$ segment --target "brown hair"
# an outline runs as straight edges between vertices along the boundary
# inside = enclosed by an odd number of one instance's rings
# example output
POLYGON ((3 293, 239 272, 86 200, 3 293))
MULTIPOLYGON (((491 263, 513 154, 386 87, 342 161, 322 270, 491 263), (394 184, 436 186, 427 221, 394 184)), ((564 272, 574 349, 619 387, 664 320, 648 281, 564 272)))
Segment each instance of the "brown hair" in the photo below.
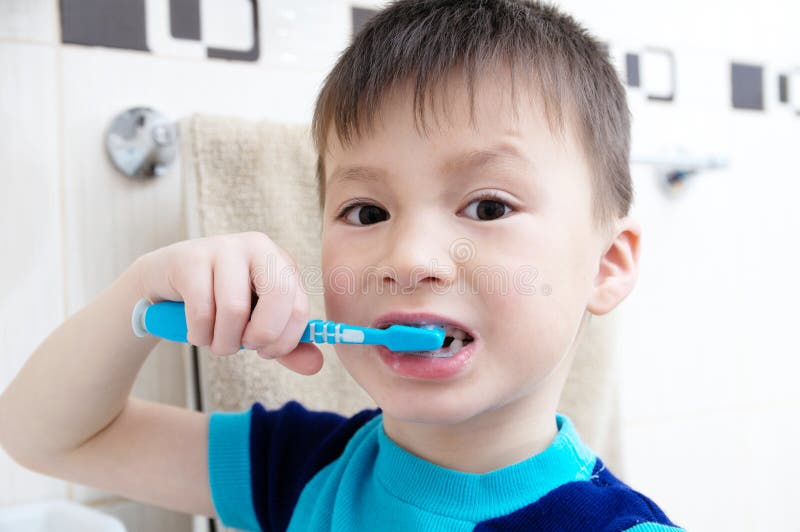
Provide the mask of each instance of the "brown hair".
POLYGON ((529 0, 399 0, 385 7, 369 20, 343 53, 325 80, 317 99, 312 124, 313 140, 318 153, 317 171, 321 206, 324 205, 325 183, 324 156, 328 147, 327 135, 332 124, 341 143, 346 147, 364 132, 371 130, 384 96, 392 89, 409 82, 414 91, 415 126, 420 118, 425 133, 425 104, 449 73, 463 68, 474 119, 474 86, 477 77, 501 62, 510 68, 512 97, 516 72, 521 72, 538 90, 550 130, 563 137, 565 113, 570 118, 592 169, 593 219, 600 227, 607 228, 614 217, 628 215, 633 193, 629 169, 630 117, 625 91, 603 45, 571 17, 558 11, 556 7, 529 0))

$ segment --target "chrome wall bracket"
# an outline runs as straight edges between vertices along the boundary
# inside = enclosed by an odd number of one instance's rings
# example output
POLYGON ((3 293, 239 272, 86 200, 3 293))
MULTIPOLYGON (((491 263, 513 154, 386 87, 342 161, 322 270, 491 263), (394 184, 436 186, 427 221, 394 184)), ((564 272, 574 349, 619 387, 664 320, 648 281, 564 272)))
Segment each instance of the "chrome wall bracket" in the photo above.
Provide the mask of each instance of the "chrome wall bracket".
POLYGON ((121 172, 130 177, 143 177, 148 178, 160 176, 166 173, 177 156, 177 128, 160 113, 148 107, 135 107, 122 112, 114 117, 105 135, 106 150, 114 166, 121 172))

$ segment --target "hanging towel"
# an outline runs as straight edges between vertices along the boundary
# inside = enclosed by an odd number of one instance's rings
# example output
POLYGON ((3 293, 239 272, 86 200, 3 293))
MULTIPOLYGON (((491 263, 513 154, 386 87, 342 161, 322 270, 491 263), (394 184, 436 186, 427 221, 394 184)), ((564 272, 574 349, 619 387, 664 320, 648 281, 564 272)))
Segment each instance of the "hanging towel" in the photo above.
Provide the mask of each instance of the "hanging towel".
MULTIPOLYGON (((282 124, 206 115, 195 115, 180 122, 181 162, 184 190, 183 208, 189 237, 197 237, 252 230, 265 233, 294 258, 299 269, 320 268, 321 226, 316 178, 316 157, 308 124, 282 124)), ((208 411, 242 411, 258 400, 269 408, 276 408, 292 398, 312 409, 332 410, 348 415, 364 408, 375 408, 374 402, 354 381, 339 362, 331 345, 319 345, 325 359, 322 371, 313 377, 299 375, 274 362, 266 362, 251 350, 227 357, 214 356, 207 348, 199 348, 204 409, 208 411)), ((621 471, 619 425, 615 357, 615 316, 592 316, 576 354, 573 366, 558 409, 571 417, 583 438, 617 474, 621 471)), ((312 317, 324 319, 324 299, 319 285, 310 295, 312 317)))

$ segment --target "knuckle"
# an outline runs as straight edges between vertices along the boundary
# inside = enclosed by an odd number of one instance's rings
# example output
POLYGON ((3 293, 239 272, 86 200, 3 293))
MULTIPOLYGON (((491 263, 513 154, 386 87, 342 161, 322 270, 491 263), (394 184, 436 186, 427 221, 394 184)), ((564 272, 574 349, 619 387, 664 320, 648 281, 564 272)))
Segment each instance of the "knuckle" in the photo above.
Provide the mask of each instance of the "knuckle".
POLYGON ((191 282, 192 276, 202 268, 208 266, 204 266, 206 260, 205 256, 194 251, 190 250, 186 254, 182 255, 172 262, 171 266, 168 270, 168 278, 173 286, 177 289, 187 286, 191 286, 191 282))
POLYGON ((207 326, 214 316, 214 305, 209 301, 202 301, 198 302, 192 302, 186 305, 186 311, 190 320, 201 326, 207 326))
POLYGON ((203 247, 199 245, 189 245, 180 253, 179 267, 184 268, 190 271, 193 267, 206 261, 208 257, 207 253, 203 247))
POLYGON ((310 308, 310 302, 307 296, 303 295, 298 300, 293 310, 291 315, 291 319, 304 322, 310 318, 311 309, 310 308))
POLYGON ((250 303, 246 301, 232 299, 221 302, 219 308, 219 312, 225 316, 238 319, 250 316, 250 303))
POLYGON ((275 329, 266 327, 261 327, 254 331, 253 332, 253 339, 256 345, 260 345, 263 346, 271 344, 275 342, 279 339, 281 331, 276 331, 275 329))
POLYGON ((245 241, 249 244, 258 246, 259 245, 264 245, 271 244, 271 239, 265 233, 257 231, 248 231, 243 234, 245 241))
POLYGON ((275 283, 274 277, 271 272, 261 266, 256 266, 250 273, 250 281, 254 291, 258 297, 263 297, 269 295, 271 292, 275 283))

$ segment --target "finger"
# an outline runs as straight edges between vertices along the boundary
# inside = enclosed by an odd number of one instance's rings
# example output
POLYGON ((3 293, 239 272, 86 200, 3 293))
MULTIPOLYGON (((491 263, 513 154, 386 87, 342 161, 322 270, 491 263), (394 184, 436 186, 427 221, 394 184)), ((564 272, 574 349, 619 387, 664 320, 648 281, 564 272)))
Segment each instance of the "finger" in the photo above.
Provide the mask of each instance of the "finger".
POLYGON ((323 355, 319 348, 314 344, 305 342, 299 344, 292 352, 285 356, 275 359, 289 369, 298 373, 305 375, 312 375, 320 371, 323 364, 323 355))
POLYGON ((288 323, 277 340, 258 349, 259 355, 268 358, 275 358, 287 355, 296 348, 308 324, 310 306, 307 295, 302 289, 297 289, 294 304, 288 323))
POLYGON ((281 256, 273 251, 268 254, 264 253, 253 256, 250 268, 250 275, 253 285, 253 289, 259 297, 243 335, 243 345, 249 348, 258 350, 271 345, 279 340, 289 321, 295 304, 297 285, 294 275, 291 271, 291 265, 281 256))
POLYGON ((216 306, 216 315, 211 346, 212 353, 219 355, 227 355, 237 353, 240 349, 243 332, 250 318, 251 304, 251 295, 249 277, 249 269, 246 259, 239 253, 231 252, 221 249, 216 259, 213 272, 214 297, 216 306))
POLYGON ((181 268, 182 273, 177 274, 173 282, 176 290, 180 295, 179 300, 183 300, 187 326, 187 340, 190 344, 198 346, 206 346, 211 343, 216 309, 214 300, 212 283, 213 279, 211 264, 207 262, 197 263, 191 263, 187 261, 181 268))

